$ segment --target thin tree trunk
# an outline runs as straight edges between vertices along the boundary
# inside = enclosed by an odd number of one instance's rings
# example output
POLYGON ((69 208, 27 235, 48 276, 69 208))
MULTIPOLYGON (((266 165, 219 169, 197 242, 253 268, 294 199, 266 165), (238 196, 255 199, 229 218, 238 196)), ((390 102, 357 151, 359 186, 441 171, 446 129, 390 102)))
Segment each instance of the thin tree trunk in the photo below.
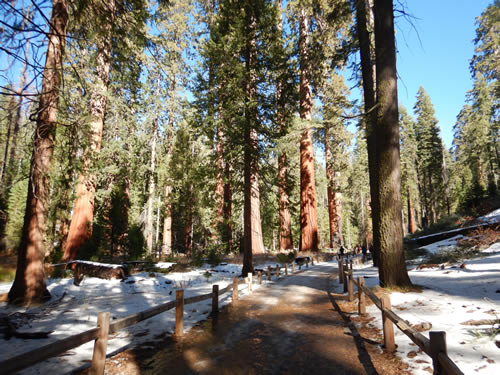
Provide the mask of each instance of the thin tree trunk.
MULTIPOLYGON (((308 126, 303 132, 300 144, 300 179, 301 183, 300 200, 300 251, 318 251, 319 239, 317 221, 316 198, 315 185, 314 156, 312 132, 312 128, 308 126)), ((299 18, 299 51, 300 73, 300 119, 310 122, 312 118, 311 111, 311 95, 310 84, 311 66, 309 58, 309 37, 308 33, 309 25, 309 20, 304 9, 301 8, 299 18)))
POLYGON ((18 255, 16 274, 14 282, 8 294, 8 302, 27 304, 38 303, 51 296, 46 287, 43 264, 45 251, 44 240, 49 190, 49 173, 53 152, 57 120, 58 102, 58 96, 61 83, 63 54, 64 52, 68 14, 66 0, 53 0, 45 67, 38 113, 31 164, 25 215, 18 255))
POLYGON ((0 182, 2 186, 2 191, 5 185, 4 180, 6 170, 8 163, 9 150, 11 134, 11 130, 14 124, 13 124, 15 120, 13 115, 15 111, 16 102, 13 94, 10 99, 8 107, 7 124, 7 131, 5 145, 4 153, 4 157, 2 163, 2 167, 0 173, 0 182))
POLYGON ((325 164, 327 184, 328 216, 329 214, 329 247, 332 248, 340 247, 341 243, 339 225, 339 219, 337 203, 337 185, 336 174, 332 166, 332 155, 329 142, 330 138, 330 133, 328 127, 325 127, 325 134, 324 142, 325 152, 325 164))
POLYGON ((223 213, 224 221, 223 242, 226 243, 226 253, 230 253, 233 247, 232 234, 232 228, 233 230, 232 221, 232 171, 231 164, 226 160, 225 167, 225 173, 224 196, 224 211, 223 213))
POLYGON ((111 0, 108 5, 109 14, 109 18, 103 28, 103 35, 97 42, 96 70, 95 83, 95 90, 92 94, 90 101, 90 149, 85 151, 82 171, 79 176, 75 203, 67 241, 63 253, 62 261, 67 261, 75 259, 81 247, 92 236, 92 223, 94 215, 94 196, 96 188, 96 177, 89 172, 92 158, 100 152, 102 140, 103 126, 107 103, 107 94, 109 79, 109 75, 111 60, 112 38, 112 28, 116 5, 115 1, 111 0))
POLYGON ((373 249, 374 265, 378 265, 378 255, 380 247, 380 241, 378 237, 378 228, 379 226, 378 217, 372 213, 378 211, 378 181, 376 159, 376 149, 377 143, 375 135, 375 130, 377 118, 377 113, 374 109, 376 104, 375 77, 376 73, 374 67, 374 62, 372 56, 372 38, 369 33, 367 26, 372 18, 368 16, 372 14, 370 6, 370 3, 365 0, 355 0, 356 12, 356 22, 357 34, 360 47, 360 54, 363 85, 363 94, 365 110, 366 134, 369 171, 369 177, 372 214, 373 238, 373 249), (367 9, 369 13, 367 16, 367 9))
POLYGON ((264 246, 261 226, 260 209, 260 198, 258 172, 258 135, 255 128, 257 124, 257 83, 256 79, 255 66, 257 62, 257 37, 256 32, 257 22, 254 5, 250 1, 246 1, 245 4, 247 39, 246 43, 245 60, 245 67, 247 75, 245 85, 245 115, 246 119, 244 139, 245 140, 244 157, 244 254, 242 274, 245 275, 249 272, 253 272, 253 254, 259 254, 264 252, 264 246))
POLYGON ((375 0, 375 28, 377 101, 378 105, 376 134, 377 144, 378 189, 379 203, 378 210, 372 213, 379 218, 379 231, 378 236, 380 241, 379 256, 379 278, 381 286, 397 286, 402 287, 411 286, 405 263, 403 248, 403 232, 401 214, 402 209, 401 200, 401 183, 399 139, 399 122, 397 92, 396 55, 394 29, 393 0, 375 0))
POLYGON ((155 182, 156 160, 156 152, 158 129, 158 119, 154 118, 152 125, 151 155, 150 165, 148 189, 148 203, 146 221, 146 226, 145 230, 146 234, 146 242, 149 256, 153 256, 153 213, 154 207, 153 207, 155 191, 155 182))
POLYGON ((165 213, 163 225, 162 253, 169 256, 172 252, 172 227, 171 204, 170 200, 171 198, 171 186, 166 181, 165 192, 165 213))
POLYGON ((408 230, 410 234, 411 234, 415 233, 416 229, 415 220, 414 210, 413 208, 411 196, 409 187, 407 187, 407 192, 408 218, 408 230))

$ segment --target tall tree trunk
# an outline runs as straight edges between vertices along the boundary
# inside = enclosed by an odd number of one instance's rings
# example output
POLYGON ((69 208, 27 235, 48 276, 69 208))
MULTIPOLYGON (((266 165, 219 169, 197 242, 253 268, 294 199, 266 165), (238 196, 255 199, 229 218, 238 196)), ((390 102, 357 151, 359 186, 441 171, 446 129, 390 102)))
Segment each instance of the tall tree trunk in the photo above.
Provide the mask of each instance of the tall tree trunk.
POLYGON ((375 36, 376 56, 377 118, 376 137, 377 141, 378 193, 379 202, 378 211, 372 213, 379 218, 379 238, 380 242, 379 255, 379 278, 381 286, 397 286, 402 287, 411 286, 405 263, 403 248, 403 233, 401 213, 402 209, 401 198, 401 183, 399 139, 399 122, 397 92, 396 55, 394 29, 393 0, 375 0, 375 36))
POLYGON ((93 158, 100 152, 102 140, 103 126, 107 103, 107 94, 109 79, 109 75, 111 60, 112 38, 112 28, 116 7, 115 1, 111 0, 107 8, 109 12, 107 19, 100 22, 105 22, 102 35, 96 42, 97 46, 95 88, 90 99, 90 149, 85 150, 82 171, 79 176, 76 194, 76 198, 69 233, 63 253, 62 261, 67 261, 75 259, 81 247, 91 237, 92 231, 92 223, 94 215, 94 196, 96 188, 96 176, 92 175, 89 170, 93 158))
POLYGON ((337 196, 337 184, 336 173, 333 168, 332 163, 332 155, 329 142, 330 138, 330 134, 328 126, 325 129, 324 145, 325 149, 325 164, 327 184, 328 216, 329 214, 329 248, 341 247, 341 241, 338 210, 337 203, 338 203, 337 196))
MULTIPOLYGON (((168 175, 165 181, 164 197, 164 216, 163 227, 162 250, 162 254, 169 255, 172 253, 172 206, 171 201, 172 187, 169 180, 168 175)), ((172 154, 172 142, 173 120, 170 118, 167 133, 166 140, 167 146, 166 159, 169 164, 172 154)))
POLYGON ((163 225, 162 253, 162 254, 169 255, 172 253, 172 223, 171 208, 172 210, 170 199, 171 201, 171 192, 172 188, 166 181, 165 190, 165 213, 163 225))
POLYGON ((415 233, 416 229, 415 219, 414 210, 412 203, 412 201, 409 187, 407 187, 407 195, 408 215, 408 232, 411 234, 415 233))
POLYGON ((377 144, 375 134, 375 130, 377 118, 377 113, 374 109, 376 104, 375 79, 376 74, 374 64, 372 43, 372 39, 367 27, 371 20, 371 11, 370 2, 366 0, 355 0, 356 12, 356 27, 358 40, 360 47, 360 55, 363 85, 363 94, 365 110, 366 135, 369 171, 369 177, 372 214, 373 238, 373 250, 374 264, 378 266, 378 257, 380 246, 380 239, 378 238, 379 228, 378 218, 373 213, 378 211, 378 183, 376 159, 376 148, 377 144))
POLYGON ((2 191, 5 185, 4 182, 4 178, 6 174, 6 171, 8 163, 10 141, 11 135, 11 131, 14 125, 15 117, 14 119, 14 114, 16 111, 16 98, 13 94, 10 99, 8 107, 7 124, 7 131, 4 152, 4 157, 2 161, 2 166, 0 172, 0 182, 2 186, 2 191))
POLYGON ((242 273, 244 276, 249 272, 253 272, 253 254, 259 254, 264 252, 263 236, 262 235, 260 211, 260 197, 258 171, 258 134, 255 128, 258 120, 257 113, 257 79, 255 71, 257 60, 257 21, 253 2, 246 0, 245 5, 247 40, 246 39, 245 62, 246 77, 245 88, 245 118, 246 120, 244 138, 245 142, 244 151, 244 255, 242 273))
POLYGON ((146 224, 145 233, 146 231, 146 243, 149 255, 152 256, 153 254, 153 215, 154 207, 153 207, 155 191, 155 183, 156 161, 156 152, 158 129, 158 119, 154 118, 152 125, 151 155, 150 165, 148 189, 148 194, 146 224))
MULTIPOLYGON (((224 144, 225 138, 223 124, 219 123, 216 130, 216 179, 215 194, 217 200, 215 230, 217 239, 223 240, 225 227, 225 220, 224 216, 225 206, 225 180, 224 182, 225 173, 224 144)), ((219 114, 222 118, 221 110, 220 108, 219 114)))
MULTIPOLYGON (((318 232, 316 202, 314 160, 314 156, 312 132, 312 128, 307 126, 302 135, 300 143, 300 179, 301 183, 300 196, 300 251, 318 251, 318 245, 319 239, 318 232)), ((311 91, 310 87, 311 65, 309 57, 309 37, 308 33, 309 25, 309 19, 304 9, 301 8, 299 18, 299 51, 300 73, 300 119, 310 122, 312 118, 311 109, 311 91)))
POLYGON ((224 209, 223 213, 224 221, 223 241, 226 245, 226 253, 230 253, 233 247, 232 236, 232 228, 233 230, 232 221, 232 173, 231 164, 226 160, 225 167, 225 173, 224 196, 224 209))
MULTIPOLYGON (((291 224, 290 203, 288 192, 288 159, 285 151, 281 151, 278 157, 278 184, 279 206, 279 218, 280 222, 279 233, 279 251, 293 249, 293 240, 291 224)), ((284 103, 285 99, 283 93, 284 82, 282 81, 283 72, 278 72, 276 92, 277 110, 277 124, 279 132, 284 132, 285 124, 285 107, 284 103)), ((280 15, 279 17, 278 30, 280 34, 280 41, 282 38, 282 0, 278 0, 277 4, 280 15)))
POLYGON ((44 73, 35 133, 24 221, 19 249, 15 280, 8 294, 8 302, 27 304, 38 303, 51 296, 46 287, 43 264, 45 251, 44 240, 49 190, 49 173, 53 152, 56 127, 57 122, 58 96, 61 83, 63 55, 64 51, 68 16, 66 0, 53 0, 44 73))
POLYGON ((185 218, 184 229, 183 234, 184 234, 183 238, 185 254, 190 257, 192 256, 192 251, 193 229, 193 211, 194 207, 193 196, 193 186, 191 183, 188 188, 188 192, 186 212, 185 218))

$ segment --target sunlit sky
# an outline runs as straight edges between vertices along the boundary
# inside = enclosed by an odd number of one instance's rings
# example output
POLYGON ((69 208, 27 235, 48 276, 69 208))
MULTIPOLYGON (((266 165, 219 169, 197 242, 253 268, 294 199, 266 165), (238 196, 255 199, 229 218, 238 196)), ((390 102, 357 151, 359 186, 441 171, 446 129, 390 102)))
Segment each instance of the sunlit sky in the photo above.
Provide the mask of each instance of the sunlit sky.
POLYGON ((475 36, 475 18, 481 14, 493 0, 403 0, 407 7, 406 11, 415 17, 409 21, 403 17, 396 15, 396 33, 398 53, 397 61, 399 80, 398 88, 399 98, 399 103, 404 105, 411 114, 415 103, 415 97, 419 87, 423 86, 432 100, 441 131, 441 135, 447 147, 450 147, 453 139, 453 126, 456 121, 456 117, 464 104, 466 92, 472 88, 472 81, 468 62, 472 58, 474 49, 473 40, 475 36))

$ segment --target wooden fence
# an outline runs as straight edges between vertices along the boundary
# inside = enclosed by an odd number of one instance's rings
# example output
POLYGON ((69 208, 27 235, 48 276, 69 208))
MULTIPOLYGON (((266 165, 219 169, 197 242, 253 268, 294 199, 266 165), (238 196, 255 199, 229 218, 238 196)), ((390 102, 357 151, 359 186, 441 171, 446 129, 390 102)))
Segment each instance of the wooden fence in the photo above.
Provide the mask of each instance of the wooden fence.
MULTIPOLYGON (((224 288, 219 290, 219 285, 214 285, 211 293, 184 299, 184 290, 176 290, 176 300, 159 305, 138 313, 133 314, 110 323, 110 312, 99 312, 97 322, 97 327, 65 338, 0 362, 0 375, 13 373, 27 368, 47 359, 52 358, 95 339, 90 374, 104 374, 108 336, 122 329, 133 325, 167 311, 176 308, 175 336, 179 337, 183 336, 183 318, 184 306, 206 300, 212 299, 212 316, 216 316, 219 310, 218 306, 219 298, 222 294, 232 291, 232 303, 236 304, 238 300, 239 284, 247 283, 249 292, 252 292, 253 276, 250 272, 246 278, 242 280, 235 277, 233 283, 224 288)), ((277 265, 276 267, 268 267, 266 272, 267 280, 271 280, 273 274, 279 279, 281 266, 277 265)), ((261 285, 263 271, 258 271, 257 276, 257 282, 261 285)), ((288 265, 285 265, 285 275, 288 275, 288 265)), ((291 272, 295 272, 295 266, 292 262, 291 272)), ((313 266, 315 258, 310 258, 313 266)), ((309 268, 309 259, 305 263, 309 268)))
POLYGON ((464 375, 458 367, 447 355, 446 338, 446 332, 442 331, 433 331, 429 332, 429 339, 415 330, 404 320, 391 310, 390 296, 386 295, 379 299, 372 291, 365 286, 364 278, 361 276, 355 280, 353 275, 352 262, 338 260, 339 274, 339 282, 344 285, 344 293, 348 293, 348 301, 355 301, 354 290, 354 285, 358 290, 358 311, 359 315, 366 315, 366 297, 367 295, 382 313, 382 324, 384 339, 384 346, 387 351, 395 352, 395 342, 393 325, 395 325, 428 355, 432 358, 434 374, 464 375))

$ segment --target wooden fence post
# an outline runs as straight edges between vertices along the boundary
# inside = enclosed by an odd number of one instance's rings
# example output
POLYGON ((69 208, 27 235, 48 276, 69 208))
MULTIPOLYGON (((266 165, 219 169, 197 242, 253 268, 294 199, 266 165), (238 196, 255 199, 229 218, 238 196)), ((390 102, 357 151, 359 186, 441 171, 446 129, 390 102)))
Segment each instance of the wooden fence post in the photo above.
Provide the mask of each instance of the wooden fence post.
POLYGON ((249 292, 252 292, 253 282, 253 275, 250 271, 247 275, 248 281, 248 288, 249 292))
POLYGON ((285 265, 285 275, 288 276, 288 264, 287 263, 283 264, 285 265))
POLYGON ((97 322, 97 326, 99 329, 98 337, 95 341, 92 360, 90 372, 91 375, 100 375, 104 374, 105 363, 107 347, 109 328, 110 312, 99 312, 97 322))
POLYGON ((343 267, 343 282, 345 286, 345 288, 344 292, 347 292, 347 277, 346 273, 349 269, 349 265, 347 259, 343 267))
POLYGON ((365 285, 364 278, 365 277, 361 276, 359 277, 358 278, 358 302, 359 300, 358 311, 359 315, 366 315, 366 305, 365 294, 362 289, 365 285))
POLYGON ((312 256, 311 259, 311 266, 314 266, 314 256, 312 256))
POLYGON ((262 283, 262 272, 260 271, 259 270, 257 274, 258 278, 258 284, 261 285, 262 283))
POLYGON ((381 298, 382 315, 383 327, 384 339, 384 343, 385 349, 389 352, 394 352, 395 348, 394 327, 392 321, 385 315, 384 309, 390 310, 391 306, 390 297, 387 295, 383 295, 381 298))
POLYGON ((348 276, 348 299, 350 302, 354 300, 354 287, 353 272, 354 271, 350 270, 348 276))
POLYGON ((183 335, 183 321, 184 299, 184 290, 181 289, 176 291, 176 319, 175 332, 175 336, 180 337, 184 336, 183 335))
POLYGON ((270 281, 271 279, 271 266, 268 266, 267 273, 267 280, 270 281))
POLYGON ((233 304, 237 303, 238 299, 238 289, 239 281, 237 277, 234 277, 233 279, 233 283, 232 300, 233 304))
POLYGON ((341 260, 338 261, 339 283, 342 284, 343 282, 343 264, 341 260))
POLYGON ((430 348, 433 364, 434 371, 432 372, 435 374, 443 374, 443 369, 439 362, 438 356, 440 352, 447 354, 446 339, 446 332, 442 331, 429 331, 430 344, 430 348))
POLYGON ((309 268, 309 259, 306 259, 306 268, 309 268))
POLYGON ((278 265, 276 265, 276 273, 278 279, 280 276, 280 266, 278 265))
POLYGON ((295 265, 292 261, 292 267, 291 270, 293 274, 295 271, 295 265))
POLYGON ((212 315, 213 317, 217 316, 219 308, 218 309, 219 290, 219 285, 213 285, 212 298, 212 315))

